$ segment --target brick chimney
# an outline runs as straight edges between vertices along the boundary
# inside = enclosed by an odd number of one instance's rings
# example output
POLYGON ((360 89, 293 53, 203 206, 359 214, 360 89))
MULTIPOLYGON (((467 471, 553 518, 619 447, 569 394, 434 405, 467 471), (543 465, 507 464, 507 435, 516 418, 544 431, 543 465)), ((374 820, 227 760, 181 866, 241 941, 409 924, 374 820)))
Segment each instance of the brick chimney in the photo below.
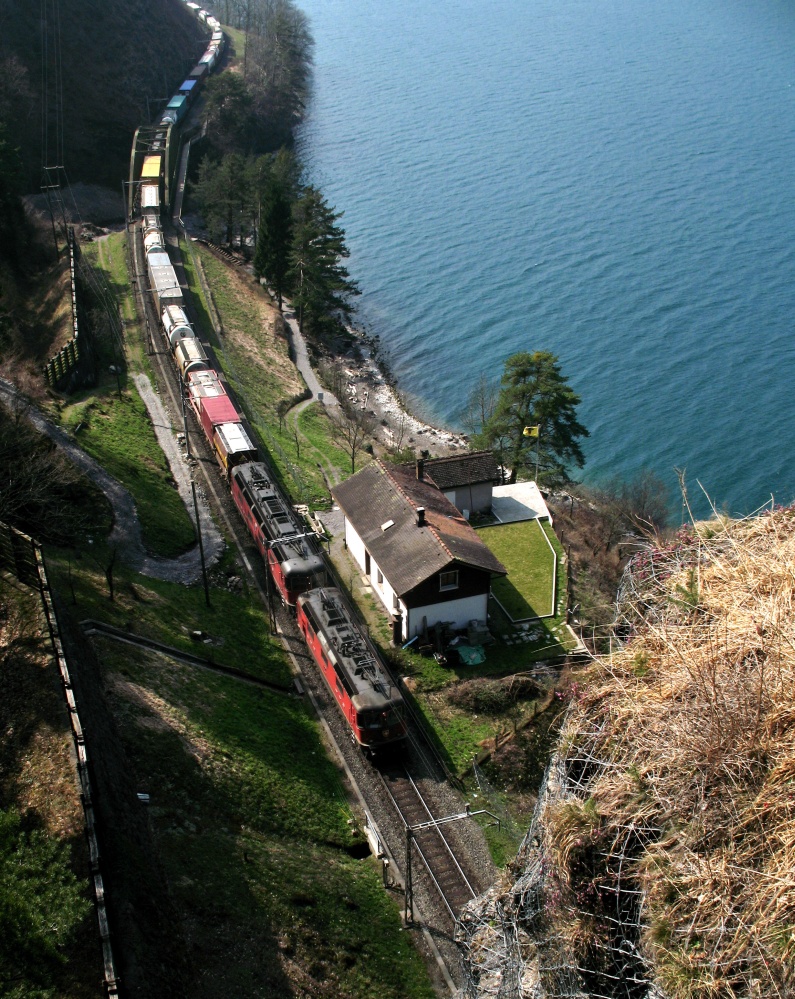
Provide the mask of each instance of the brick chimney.
POLYGON ((418 458, 416 461, 416 476, 418 480, 424 480, 424 459, 418 458))
POLYGON ((419 505, 416 509, 416 518, 417 526, 421 527, 425 526, 425 508, 419 505))

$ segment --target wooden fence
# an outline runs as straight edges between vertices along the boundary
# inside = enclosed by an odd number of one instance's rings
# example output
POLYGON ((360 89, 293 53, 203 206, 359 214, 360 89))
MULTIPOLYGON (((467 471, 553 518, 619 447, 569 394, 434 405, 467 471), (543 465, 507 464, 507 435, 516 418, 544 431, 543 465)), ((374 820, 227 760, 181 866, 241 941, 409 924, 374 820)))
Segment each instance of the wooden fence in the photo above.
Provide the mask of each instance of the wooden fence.
POLYGON ((49 360, 45 366, 44 372, 47 383, 53 388, 79 364, 79 331, 76 286, 76 264, 79 254, 79 246, 75 243, 74 230, 70 225, 68 229, 68 245, 70 257, 70 270, 73 336, 60 351, 49 360))

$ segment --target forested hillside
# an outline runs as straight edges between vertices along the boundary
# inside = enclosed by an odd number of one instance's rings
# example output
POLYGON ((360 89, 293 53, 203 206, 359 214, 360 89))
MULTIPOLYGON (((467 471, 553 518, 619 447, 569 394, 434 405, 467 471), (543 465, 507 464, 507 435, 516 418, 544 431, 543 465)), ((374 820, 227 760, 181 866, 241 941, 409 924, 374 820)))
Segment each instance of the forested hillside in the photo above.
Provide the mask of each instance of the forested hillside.
POLYGON ((44 158, 52 165, 65 165, 71 182, 103 183, 119 190, 121 179, 126 176, 132 135, 138 125, 147 121, 147 97, 154 111, 162 107, 161 99, 169 97, 202 52, 202 32, 188 11, 172 0, 77 0, 65 6, 54 0, 28 4, 13 0, 0 0, 2 43, 0 50, 0 118, 20 152, 23 190, 38 192, 44 158), (57 104, 62 99, 63 112, 62 162, 60 158, 61 143, 55 129, 57 104), (47 150, 43 153, 43 115, 48 118, 47 150), (56 39, 60 40, 61 64, 56 61, 56 39))

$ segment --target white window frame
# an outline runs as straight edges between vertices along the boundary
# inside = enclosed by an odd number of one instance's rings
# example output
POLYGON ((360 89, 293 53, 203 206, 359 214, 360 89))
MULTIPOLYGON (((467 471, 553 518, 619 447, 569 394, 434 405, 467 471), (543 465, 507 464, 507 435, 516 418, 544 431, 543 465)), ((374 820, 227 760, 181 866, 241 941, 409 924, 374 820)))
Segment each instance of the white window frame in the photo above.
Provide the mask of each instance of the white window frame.
POLYGON ((457 569, 444 572, 440 572, 439 576, 440 582, 440 592, 453 590, 459 588, 459 573, 457 569), (452 576, 452 580, 448 579, 452 576), (446 578, 449 581, 445 582, 446 578))

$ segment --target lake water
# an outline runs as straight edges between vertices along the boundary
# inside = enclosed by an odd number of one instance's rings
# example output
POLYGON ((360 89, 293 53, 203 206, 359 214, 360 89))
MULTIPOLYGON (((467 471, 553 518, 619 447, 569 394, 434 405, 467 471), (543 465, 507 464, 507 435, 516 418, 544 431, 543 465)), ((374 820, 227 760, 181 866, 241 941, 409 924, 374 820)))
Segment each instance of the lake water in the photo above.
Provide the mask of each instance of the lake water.
POLYGON ((519 350, 552 350, 582 401, 579 417, 590 431, 582 477, 590 481, 651 467, 676 491, 675 468, 684 468, 700 513, 708 509, 697 480, 718 506, 744 514, 771 498, 787 503, 795 497, 795 463, 788 441, 793 425, 795 290, 795 5, 779 0, 438 0, 301 0, 316 38, 315 96, 300 141, 311 179, 344 216, 353 273, 364 293, 357 301, 360 322, 389 345, 395 374, 425 417, 455 427, 470 384, 483 371, 500 373, 505 356, 519 350))

